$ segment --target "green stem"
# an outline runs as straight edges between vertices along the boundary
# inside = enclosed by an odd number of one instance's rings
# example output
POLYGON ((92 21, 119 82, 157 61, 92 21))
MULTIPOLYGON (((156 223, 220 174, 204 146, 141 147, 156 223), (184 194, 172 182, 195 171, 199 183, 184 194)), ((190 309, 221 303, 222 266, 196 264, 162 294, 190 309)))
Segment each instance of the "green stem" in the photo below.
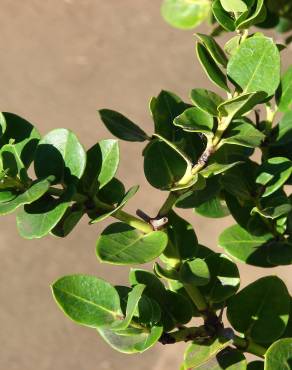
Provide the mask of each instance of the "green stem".
POLYGON ((233 344, 239 349, 245 352, 248 352, 255 355, 260 357, 264 357, 265 353, 266 353, 267 349, 260 345, 250 340, 245 339, 238 336, 235 336, 233 340, 233 344))
POLYGON ((158 212, 158 217, 162 217, 167 216, 167 215, 171 210, 175 204, 179 196, 179 193, 177 192, 170 192, 166 200, 160 209, 159 214, 158 212))
POLYGON ((136 217, 121 210, 119 210, 112 214, 112 218, 113 217, 121 221, 126 223, 131 226, 147 234, 154 231, 151 225, 140 219, 136 217))
POLYGON ((204 312, 208 310, 208 306, 206 301, 204 297, 196 286, 192 286, 194 285, 184 283, 184 287, 191 299, 199 311, 204 315, 204 312))

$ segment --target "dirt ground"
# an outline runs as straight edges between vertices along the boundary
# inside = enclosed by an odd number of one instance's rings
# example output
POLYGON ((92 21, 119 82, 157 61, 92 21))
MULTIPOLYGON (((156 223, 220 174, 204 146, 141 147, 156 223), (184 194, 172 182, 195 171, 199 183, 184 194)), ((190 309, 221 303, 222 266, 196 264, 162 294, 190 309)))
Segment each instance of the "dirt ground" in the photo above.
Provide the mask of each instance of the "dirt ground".
MULTIPOLYGON (((88 147, 100 139, 111 137, 102 125, 96 114, 98 108, 112 108, 125 113, 151 134, 152 127, 148 107, 149 98, 159 93, 161 88, 174 91, 185 98, 192 87, 209 87, 209 83, 202 73, 194 54, 194 38, 191 32, 176 31, 165 24, 159 14, 160 0, 58 0, 42 1, 34 0, 20 1, 2 0, 0 16, 0 41, 1 45, 0 70, 1 88, 0 92, 1 110, 18 113, 37 125, 42 134, 58 127, 70 128, 75 131, 83 144, 88 147)), ((61 313, 53 301, 48 285, 62 275, 73 273, 95 274, 116 283, 126 282, 128 268, 112 267, 98 263, 95 256, 95 239, 105 225, 87 226, 86 220, 65 240, 48 237, 41 240, 25 241, 17 235, 14 216, 1 217, 0 254, 0 370, 115 370, 119 369, 160 370, 178 370, 184 344, 177 348, 157 346, 143 355, 127 356, 114 352, 100 339, 94 330, 76 326, 61 313)), ((131 212, 139 207, 152 214, 156 213, 165 195, 151 188, 145 181, 142 169, 141 145, 120 143, 122 156, 119 176, 127 186, 141 184, 141 190, 128 207, 131 212)), ((220 230, 233 221, 229 218, 215 221, 196 216, 189 212, 187 216, 194 226, 201 242, 215 249, 220 230)), ((272 272, 255 268, 241 267, 243 286, 259 275, 272 272)), ((292 288, 288 273, 290 268, 281 268, 277 271, 292 288)), ((286 54, 287 63, 291 55, 289 50, 286 54)))

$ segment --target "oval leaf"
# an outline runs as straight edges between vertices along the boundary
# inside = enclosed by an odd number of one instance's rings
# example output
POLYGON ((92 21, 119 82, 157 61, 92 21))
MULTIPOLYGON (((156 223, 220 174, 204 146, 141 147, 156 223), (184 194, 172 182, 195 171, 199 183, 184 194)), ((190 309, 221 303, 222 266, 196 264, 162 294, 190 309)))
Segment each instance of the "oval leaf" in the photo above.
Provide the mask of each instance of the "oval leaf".
POLYGON ((282 339, 272 344, 272 345, 268 350, 265 357, 265 365, 264 369, 267 370, 290 370, 291 368, 292 352, 292 341, 291 337, 286 339, 282 339))
POLYGON ((126 224, 118 222, 110 225, 103 231, 97 242, 96 252, 99 259, 104 262, 121 265, 134 264, 141 264, 149 262, 159 256, 165 248, 167 244, 167 235, 160 231, 155 231, 145 235, 141 233, 134 228, 126 224))
POLYGON ((95 328, 100 327, 105 327, 110 325, 115 321, 119 319, 122 315, 119 296, 115 288, 105 281, 92 276, 84 275, 72 275, 63 277, 52 284, 52 291, 55 299, 59 306, 68 317, 79 324, 95 328))

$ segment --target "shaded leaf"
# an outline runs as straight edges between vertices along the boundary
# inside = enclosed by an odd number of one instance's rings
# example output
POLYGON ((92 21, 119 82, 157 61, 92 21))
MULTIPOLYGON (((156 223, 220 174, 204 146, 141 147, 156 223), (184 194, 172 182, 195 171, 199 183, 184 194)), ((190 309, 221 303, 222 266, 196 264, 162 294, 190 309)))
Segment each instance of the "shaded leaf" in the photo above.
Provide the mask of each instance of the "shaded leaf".
POLYGON ((224 52, 219 45, 212 36, 207 35, 199 33, 196 33, 196 35, 206 48, 211 56, 212 56, 213 60, 220 66, 226 67, 227 65, 228 60, 224 52))
POLYGON ((277 105, 278 103, 278 109, 282 112, 288 112, 290 109, 292 105, 292 66, 290 66, 287 71, 283 75, 281 80, 281 84, 278 91, 276 95, 277 105))
POLYGON ((118 138, 126 141, 137 142, 142 142, 148 139, 147 134, 134 123, 120 113, 112 110, 107 109, 99 110, 100 117, 103 122, 107 128, 112 134, 118 138))
POLYGON ((216 117, 218 114, 217 107, 224 101, 222 97, 211 91, 204 89, 193 89, 191 92, 190 96, 193 103, 199 108, 205 112, 210 114, 211 115, 216 117))
POLYGON ((197 132, 202 133, 207 136, 212 137, 214 136, 213 130, 214 122, 213 117, 207 113, 196 107, 193 107, 186 110, 180 115, 174 119, 174 124, 179 127, 186 131, 193 132, 197 132))
POLYGON ((197 258, 196 259, 185 261, 182 265, 180 269, 180 278, 182 282, 196 286, 202 286, 207 285, 210 280, 210 272, 208 266, 204 260, 197 258))
POLYGON ((290 298, 286 287, 282 280, 275 276, 269 276, 260 279, 247 286, 236 295, 230 298, 227 307, 227 317, 234 329, 239 332, 246 335, 257 343, 270 343, 278 339, 283 333, 288 322, 290 303, 290 298))

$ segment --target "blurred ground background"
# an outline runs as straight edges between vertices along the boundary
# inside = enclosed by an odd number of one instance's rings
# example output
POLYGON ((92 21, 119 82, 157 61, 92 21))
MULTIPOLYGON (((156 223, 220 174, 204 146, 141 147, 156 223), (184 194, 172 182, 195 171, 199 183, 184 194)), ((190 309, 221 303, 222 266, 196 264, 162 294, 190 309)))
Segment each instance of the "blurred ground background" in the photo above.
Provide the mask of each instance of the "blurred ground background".
MULTIPOLYGON (((1 110, 20 114, 36 125, 42 134, 57 127, 71 128, 75 131, 83 144, 88 147, 100 139, 111 137, 97 117, 96 110, 105 107, 119 110, 130 117, 151 134, 152 127, 148 106, 149 97, 159 94, 160 89, 168 89, 186 98, 191 88, 210 86, 194 56, 194 40, 192 33, 175 30, 164 23, 159 14, 160 0, 57 0, 43 1, 33 0, 21 1, 1 0, 0 23, 0 77, 1 85, 0 94, 1 110)), ((158 370, 177 370, 182 357, 183 345, 176 347, 158 345, 143 355, 129 356, 119 354, 110 349, 93 330, 77 326, 63 316, 53 301, 48 285, 62 275, 73 273, 95 274, 116 283, 126 282, 128 268, 111 267, 99 264, 95 257, 95 239, 105 225, 87 226, 85 219, 69 237, 63 240, 50 237, 40 240, 30 241, 22 240, 17 234, 14 216, 0 218, 0 370, 114 370, 121 369, 158 370)), ((154 216, 166 195, 150 188, 143 178, 141 150, 143 146, 127 143, 120 143, 122 156, 119 176, 127 186, 141 183, 141 190, 128 207, 131 212, 140 207, 154 216)), ((196 216, 189 212, 187 217, 195 227, 200 241, 213 248, 223 227, 232 223, 231 219, 211 220, 196 216)), ((267 274, 271 271, 241 266, 243 286, 261 274, 267 274)), ((289 285, 289 268, 281 268, 277 270, 292 289, 291 280, 289 285)), ((291 51, 286 51, 286 65, 291 59, 291 51)))

